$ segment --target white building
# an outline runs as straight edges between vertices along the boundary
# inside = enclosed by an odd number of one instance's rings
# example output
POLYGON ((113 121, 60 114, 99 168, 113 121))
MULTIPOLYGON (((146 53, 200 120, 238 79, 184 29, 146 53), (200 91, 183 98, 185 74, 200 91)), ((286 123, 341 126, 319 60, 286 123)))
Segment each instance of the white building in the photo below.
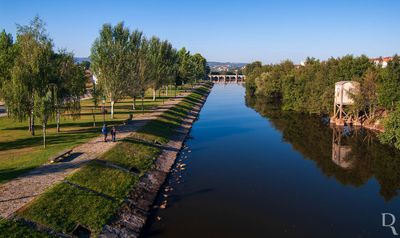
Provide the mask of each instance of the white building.
POLYGON ((374 58, 370 60, 374 63, 374 64, 383 68, 386 68, 388 64, 388 62, 392 61, 393 58, 391 57, 381 57, 377 58, 374 58))

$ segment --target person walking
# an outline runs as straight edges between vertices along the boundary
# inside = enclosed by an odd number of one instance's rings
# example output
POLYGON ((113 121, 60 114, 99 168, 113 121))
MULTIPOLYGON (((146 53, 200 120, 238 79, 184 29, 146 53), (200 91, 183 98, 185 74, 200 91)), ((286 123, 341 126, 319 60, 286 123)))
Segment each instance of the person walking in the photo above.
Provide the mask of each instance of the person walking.
POLYGON ((107 142, 107 138, 108 130, 106 124, 103 124, 102 131, 103 136, 104 134, 104 142, 107 142))
POLYGON ((116 142, 116 129, 114 125, 111 130, 112 141, 115 142, 116 142))

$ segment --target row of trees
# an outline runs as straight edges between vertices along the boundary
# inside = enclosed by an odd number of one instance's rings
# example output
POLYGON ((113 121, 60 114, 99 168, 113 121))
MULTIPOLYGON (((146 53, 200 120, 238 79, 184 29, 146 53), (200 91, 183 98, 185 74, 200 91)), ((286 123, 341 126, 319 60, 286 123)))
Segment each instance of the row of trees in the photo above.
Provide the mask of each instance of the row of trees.
POLYGON ((46 143, 46 127, 49 120, 55 120, 57 124, 57 131, 60 131, 60 117, 66 112, 76 118, 80 115, 80 100, 87 90, 86 86, 88 82, 87 72, 89 65, 94 77, 98 79, 93 88, 92 94, 96 106, 100 98, 107 98, 111 104, 111 117, 113 118, 115 103, 124 98, 129 97, 133 99, 133 110, 135 106, 135 101, 137 97, 143 98, 146 90, 153 89, 153 101, 156 96, 156 91, 163 87, 167 90, 169 85, 180 85, 193 82, 206 76, 207 70, 205 58, 198 54, 193 55, 184 48, 178 51, 167 41, 163 41, 156 37, 146 38, 139 30, 131 31, 123 26, 122 22, 113 27, 108 24, 103 25, 99 36, 95 41, 91 50, 91 63, 76 64, 72 53, 62 50, 55 52, 53 42, 46 31, 45 24, 39 17, 35 17, 27 26, 17 25, 16 40, 3 30, 0 35, 0 100, 5 102, 7 107, 9 116, 19 121, 27 120, 29 124, 28 129, 34 136, 35 119, 42 123, 44 147, 46 143))
POLYGON ((111 106, 111 116, 113 119, 114 111, 114 104, 124 98, 129 97, 133 98, 133 103, 132 107, 135 108, 135 100, 139 97, 143 100, 145 93, 147 89, 152 89, 153 93, 153 101, 156 97, 156 91, 165 88, 166 93, 170 85, 178 86, 187 83, 195 82, 196 80, 205 78, 207 73, 206 59, 199 54, 192 55, 184 48, 177 50, 166 40, 161 40, 157 37, 146 38, 141 31, 136 30, 130 31, 122 22, 114 26, 107 24, 103 25, 99 36, 94 43, 91 50, 91 67, 95 76, 98 80, 98 89, 102 91, 109 101, 111 106))
POLYGON ((50 118, 55 117, 57 122, 57 129, 59 132, 60 124, 60 116, 64 111, 69 111, 76 116, 80 109, 80 96, 84 94, 86 78, 85 79, 84 70, 81 66, 74 63, 73 55, 63 50, 56 52, 53 49, 53 43, 47 34, 44 23, 39 17, 35 17, 28 26, 17 25, 17 35, 15 43, 12 36, 3 30, 0 35, 0 98, 6 102, 9 116, 21 121, 28 119, 28 128, 34 136, 35 119, 39 119, 43 129, 44 147, 46 144, 46 126, 50 118))
POLYGON ((364 115, 367 120, 376 120, 376 111, 389 113, 389 117, 386 121, 385 126, 385 132, 380 135, 383 142, 400 145, 400 125, 400 113, 393 113, 400 109, 400 59, 396 54, 385 68, 374 64, 368 57, 364 55, 357 57, 350 55, 339 58, 331 58, 325 61, 321 61, 313 58, 308 58, 303 66, 296 66, 290 61, 285 61, 279 64, 271 65, 262 65, 261 62, 254 62, 246 66, 244 70, 246 75, 246 87, 251 94, 265 96, 272 101, 280 102, 283 110, 290 110, 328 115, 332 113, 334 96, 334 86, 336 82, 352 80, 360 83, 360 89, 358 94, 353 95, 355 103, 352 108, 364 115), (399 114, 399 120, 393 120, 392 116, 399 114))

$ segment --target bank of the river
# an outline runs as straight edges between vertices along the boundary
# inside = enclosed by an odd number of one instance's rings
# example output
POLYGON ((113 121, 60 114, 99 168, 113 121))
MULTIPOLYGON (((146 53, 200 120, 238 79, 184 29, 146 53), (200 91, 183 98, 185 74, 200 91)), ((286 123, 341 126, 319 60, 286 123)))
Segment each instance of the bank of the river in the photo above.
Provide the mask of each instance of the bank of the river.
POLYGON ((179 126, 175 128, 174 132, 167 143, 162 146, 163 150, 154 163, 154 167, 143 176, 141 178, 138 184, 129 194, 123 205, 119 210, 117 215, 112 222, 104 227, 99 237, 109 238, 110 237, 132 237, 130 238, 139 237, 142 229, 146 223, 147 218, 158 193, 161 187, 164 183, 182 147, 184 142, 187 137, 194 122, 197 118, 203 105, 206 100, 209 93, 209 88, 202 93, 201 97, 192 99, 190 111, 182 121, 179 126))
MULTIPOLYGON (((126 210, 125 208, 142 202, 151 200, 147 190, 140 190, 149 187, 154 174, 161 171, 168 172, 168 163, 173 164, 173 153, 177 153, 185 136, 212 86, 207 83, 198 86, 184 98, 176 99, 178 103, 166 110, 159 116, 150 120, 142 127, 121 141, 109 151, 95 159, 57 184, 21 209, 9 220, 0 220, 0 237, 21 237, 30 237, 34 234, 38 237, 56 236, 60 237, 83 236, 90 236, 95 237, 108 231, 107 237, 111 236, 111 232, 116 231, 126 223, 116 223, 126 210)), ((132 237, 135 233, 130 233, 127 237, 132 237)), ((155 193, 157 188, 153 187, 155 193)))

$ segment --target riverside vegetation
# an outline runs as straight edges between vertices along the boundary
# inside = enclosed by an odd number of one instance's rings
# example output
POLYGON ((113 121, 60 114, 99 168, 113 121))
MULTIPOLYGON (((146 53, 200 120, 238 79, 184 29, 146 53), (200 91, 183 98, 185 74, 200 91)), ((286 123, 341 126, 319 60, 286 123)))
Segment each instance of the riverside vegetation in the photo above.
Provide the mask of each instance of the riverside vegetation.
POLYGON ((54 186, 18 212, 15 220, 0 220, 0 237, 48 237, 52 235, 38 231, 31 225, 27 225, 26 220, 50 228, 55 231, 70 234, 78 224, 89 229, 92 235, 97 235, 105 224, 112 218, 128 193, 136 184, 141 176, 152 167, 155 160, 162 151, 160 145, 166 144, 174 133, 175 128, 180 125, 182 121, 195 103, 199 102, 202 96, 210 90, 211 84, 206 83, 196 89, 175 106, 165 112, 157 119, 152 120, 130 137, 125 139, 97 160, 91 162, 81 169, 69 176, 62 182, 54 186), (123 170, 108 166, 103 162, 108 162, 126 169, 123 170), (137 174, 129 172, 133 167, 137 174))
POLYGON ((380 143, 373 132, 369 130, 361 130, 346 131, 341 128, 330 128, 324 122, 318 115, 306 115, 302 113, 281 110, 279 105, 268 103, 266 99, 247 94, 246 97, 246 105, 256 110, 259 114, 268 119, 272 126, 282 133, 282 139, 286 142, 291 144, 294 149, 302 154, 304 158, 315 162, 315 164, 325 176, 334 178, 342 184, 349 185, 356 187, 361 187, 373 178, 377 180, 380 185, 380 195, 387 201, 394 200, 398 194, 400 186, 400 151, 387 145, 380 143), (342 132, 341 144, 351 151, 344 160, 351 162, 351 169, 345 169, 332 162, 332 133, 342 132))
POLYGON ((381 142, 393 145, 400 150, 400 58, 396 54, 385 68, 375 64, 365 55, 357 57, 348 55, 340 58, 331 58, 325 61, 321 61, 313 58, 307 58, 303 66, 296 66, 290 61, 285 61, 279 64, 269 65, 263 65, 259 62, 254 62, 246 66, 244 70, 246 77, 246 88, 251 95, 262 97, 269 101, 278 102, 283 110, 302 112, 311 114, 330 115, 332 112, 334 96, 333 95, 335 82, 353 80, 360 83, 360 89, 358 94, 353 96, 355 102, 351 109, 357 111, 364 119, 364 124, 372 124, 383 120, 384 131, 378 135, 381 142))

